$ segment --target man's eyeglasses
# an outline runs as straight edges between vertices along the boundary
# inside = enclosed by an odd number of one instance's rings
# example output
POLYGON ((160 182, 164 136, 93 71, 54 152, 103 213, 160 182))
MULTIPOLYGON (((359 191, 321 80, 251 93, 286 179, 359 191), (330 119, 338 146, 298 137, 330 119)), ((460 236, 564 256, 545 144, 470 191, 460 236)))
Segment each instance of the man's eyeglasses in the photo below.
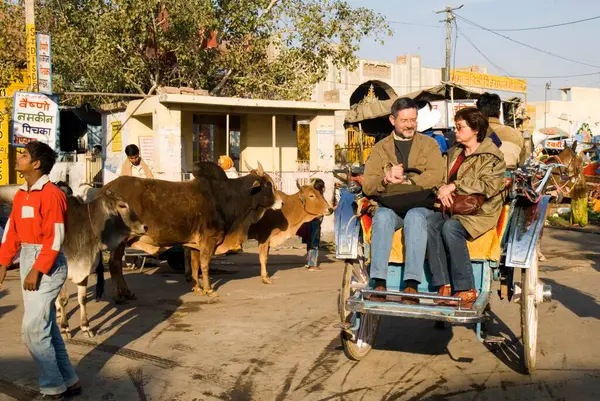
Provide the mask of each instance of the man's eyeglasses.
POLYGON ((397 119, 396 122, 397 120, 400 124, 405 125, 410 123, 414 124, 417 123, 417 119, 397 119))

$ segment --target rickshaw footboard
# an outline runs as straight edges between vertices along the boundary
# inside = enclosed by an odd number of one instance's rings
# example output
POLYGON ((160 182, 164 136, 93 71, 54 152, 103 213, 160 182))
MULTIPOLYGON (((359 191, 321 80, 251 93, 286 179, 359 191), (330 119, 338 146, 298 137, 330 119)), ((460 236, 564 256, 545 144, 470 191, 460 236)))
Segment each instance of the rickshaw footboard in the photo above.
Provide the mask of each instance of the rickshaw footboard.
POLYGON ((490 295, 489 291, 481 292, 476 301, 470 309, 465 309, 461 307, 462 300, 458 297, 446 297, 435 294, 428 294, 424 293, 414 294, 406 294, 402 292, 392 291, 380 291, 363 289, 357 291, 350 297, 346 301, 346 307, 348 311, 357 312, 365 314, 385 315, 389 316, 415 318, 447 322, 455 324, 465 324, 482 322, 485 318, 484 311, 489 301, 490 295), (434 300, 455 301, 459 301, 459 307, 441 305, 437 305, 432 303, 412 305, 413 304, 404 304, 394 301, 378 302, 368 300, 365 296, 369 294, 384 295, 388 297, 397 297, 414 298, 422 300, 434 300))

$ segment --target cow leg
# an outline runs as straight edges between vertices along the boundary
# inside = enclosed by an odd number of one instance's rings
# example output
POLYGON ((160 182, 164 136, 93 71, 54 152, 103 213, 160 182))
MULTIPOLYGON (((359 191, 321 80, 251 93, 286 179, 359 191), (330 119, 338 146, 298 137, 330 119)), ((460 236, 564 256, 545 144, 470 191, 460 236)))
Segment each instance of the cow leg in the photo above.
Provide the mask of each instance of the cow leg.
POLYGON ((184 264, 185 268, 184 277, 187 283, 192 281, 191 266, 191 262, 192 254, 197 251, 187 247, 184 247, 184 259, 185 263, 184 264))
POLYGON ((136 299, 135 295, 128 288, 123 276, 122 260, 125 252, 126 243, 124 242, 112 252, 110 257, 109 266, 113 287, 113 298, 117 304, 122 304, 126 302, 126 300, 131 300, 136 299))
POLYGON ((267 240, 265 243, 259 244, 259 258, 261 266, 261 279, 264 284, 273 284, 269 277, 266 267, 267 263, 268 255, 270 247, 270 241, 267 240))
POLYGON ((191 275, 191 279, 193 286, 192 291, 196 293, 202 292, 202 288, 200 286, 198 273, 201 264, 200 259, 200 252, 194 249, 190 249, 190 253, 191 275))
POLYGON ((94 337, 94 333, 90 328, 88 319, 86 305, 87 292, 87 288, 88 276, 82 282, 77 285, 78 293, 78 301, 80 308, 80 330, 90 338, 94 337))
POLYGON ((211 244, 207 244, 198 252, 200 256, 200 266, 202 271, 203 289, 202 293, 210 297, 217 297, 218 293, 212 289, 210 283, 209 274, 209 270, 210 262, 216 248, 216 243, 211 244))
POLYGON ((69 326, 67 316, 66 306, 68 305, 68 300, 69 300, 66 286, 66 282, 65 282, 55 302, 57 313, 57 318, 59 321, 59 326, 62 334, 66 339, 70 339, 71 335, 69 326))

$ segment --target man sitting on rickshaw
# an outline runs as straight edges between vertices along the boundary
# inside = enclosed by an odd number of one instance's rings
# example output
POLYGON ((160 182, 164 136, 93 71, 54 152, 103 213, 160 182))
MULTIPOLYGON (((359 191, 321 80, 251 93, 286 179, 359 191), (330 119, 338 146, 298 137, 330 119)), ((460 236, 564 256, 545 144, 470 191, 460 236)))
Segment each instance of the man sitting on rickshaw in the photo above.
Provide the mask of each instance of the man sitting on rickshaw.
MULTIPOLYGON (((399 98, 392 104, 390 121, 394 127, 392 134, 377 143, 373 148, 370 156, 366 163, 362 182, 364 195, 371 197, 380 197, 390 193, 408 193, 436 187, 443 181, 444 164, 441 152, 436 140, 416 132, 418 104, 411 98, 399 98), (419 169, 422 174, 404 174, 407 168, 419 169)), ((404 280, 406 293, 416 294, 418 286, 422 279, 427 240, 426 218, 434 212, 424 207, 414 207, 401 216, 389 208, 379 206, 374 214, 371 235, 371 266, 370 275, 373 280, 373 289, 385 291, 388 267, 394 232, 404 227, 406 255, 404 280)), ((403 298, 402 302, 408 304, 418 304, 418 298, 403 298)), ((372 294, 371 301, 384 301, 385 297, 372 294)))
MULTIPOLYGON (((457 131, 456 138, 457 144, 448 151, 444 184, 439 187, 437 193, 438 198, 446 210, 452 210, 456 200, 455 195, 467 195, 482 196, 483 202, 475 214, 469 215, 455 214, 451 216, 442 212, 431 213, 427 218, 428 229, 427 258, 432 275, 431 284, 439 287, 438 295, 445 296, 453 295, 462 299, 462 307, 471 308, 477 297, 471 259, 467 245, 467 240, 476 239, 495 227, 499 219, 503 205, 502 191, 505 185, 504 178, 506 167, 503 154, 486 134, 488 130, 488 121, 482 112, 472 107, 459 110, 455 117, 457 131)), ((440 304, 455 306, 457 303, 441 301, 440 304)))

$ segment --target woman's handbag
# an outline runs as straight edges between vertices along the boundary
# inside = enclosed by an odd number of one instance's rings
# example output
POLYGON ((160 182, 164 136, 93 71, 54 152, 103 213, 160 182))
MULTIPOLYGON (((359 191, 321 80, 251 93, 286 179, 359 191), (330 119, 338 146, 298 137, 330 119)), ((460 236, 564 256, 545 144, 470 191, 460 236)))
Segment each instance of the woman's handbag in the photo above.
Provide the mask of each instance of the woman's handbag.
POLYGON ((455 215, 476 215, 485 201, 485 196, 478 194, 473 194, 471 195, 453 195, 453 202, 450 208, 443 206, 441 210, 443 214, 455 215))
MULTIPOLYGON (((464 195, 453 194, 453 202, 450 208, 442 205, 441 210, 442 214, 457 215, 476 215, 485 201, 485 195, 480 194, 476 194, 464 195)), ((475 163, 471 163, 463 172, 463 176, 473 165, 475 163)))

